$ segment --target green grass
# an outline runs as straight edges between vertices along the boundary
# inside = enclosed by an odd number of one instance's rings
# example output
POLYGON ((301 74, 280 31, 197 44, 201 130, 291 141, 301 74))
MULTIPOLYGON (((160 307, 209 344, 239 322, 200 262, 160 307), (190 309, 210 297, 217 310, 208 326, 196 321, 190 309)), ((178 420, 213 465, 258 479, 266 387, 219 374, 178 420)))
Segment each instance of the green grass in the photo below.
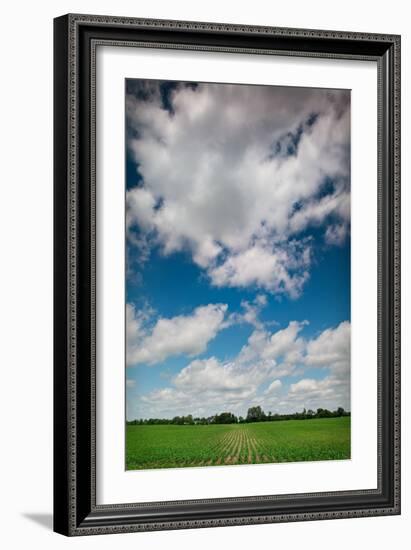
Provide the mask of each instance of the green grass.
POLYGON ((324 460, 338 460, 350 458, 350 417, 255 423, 248 424, 177 426, 179 425, 129 425, 126 429, 126 469, 143 469, 185 467, 220 465, 289 462, 324 460))

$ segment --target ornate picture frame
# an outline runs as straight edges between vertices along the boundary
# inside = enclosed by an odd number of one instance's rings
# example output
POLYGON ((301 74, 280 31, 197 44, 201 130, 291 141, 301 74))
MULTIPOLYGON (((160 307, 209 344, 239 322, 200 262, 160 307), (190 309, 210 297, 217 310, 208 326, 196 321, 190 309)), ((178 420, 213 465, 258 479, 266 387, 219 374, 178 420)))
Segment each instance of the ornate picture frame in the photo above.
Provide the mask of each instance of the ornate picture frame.
POLYGON ((143 19, 70 14, 55 19, 54 26, 54 397, 54 531, 69 536, 311 520, 400 514, 400 36, 390 35, 143 19), (99 237, 96 228, 96 91, 96 50, 105 43, 113 47, 176 49, 181 50, 314 58, 340 59, 376 62, 378 78, 377 87, 378 110, 375 114, 378 131, 377 201, 378 217, 378 350, 377 429, 378 449, 377 488, 324 492, 247 496, 240 494, 236 497, 186 500, 140 502, 136 493, 136 503, 98 504, 96 498, 97 476, 96 423, 96 325, 98 314, 96 306, 96 244, 99 237))

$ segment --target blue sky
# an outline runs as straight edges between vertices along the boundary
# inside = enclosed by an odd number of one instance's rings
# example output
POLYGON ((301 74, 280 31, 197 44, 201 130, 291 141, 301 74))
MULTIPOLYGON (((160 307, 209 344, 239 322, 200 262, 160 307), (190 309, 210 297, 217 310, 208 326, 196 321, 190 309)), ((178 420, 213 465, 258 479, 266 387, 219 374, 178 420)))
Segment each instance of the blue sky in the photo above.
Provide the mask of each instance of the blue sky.
POLYGON ((127 318, 127 419, 183 415, 206 416, 226 410, 245 416, 248 407, 256 403, 273 412, 291 412, 305 408, 350 406, 350 96, 348 91, 254 86, 126 80, 127 156, 126 160, 127 264, 126 298, 127 318))

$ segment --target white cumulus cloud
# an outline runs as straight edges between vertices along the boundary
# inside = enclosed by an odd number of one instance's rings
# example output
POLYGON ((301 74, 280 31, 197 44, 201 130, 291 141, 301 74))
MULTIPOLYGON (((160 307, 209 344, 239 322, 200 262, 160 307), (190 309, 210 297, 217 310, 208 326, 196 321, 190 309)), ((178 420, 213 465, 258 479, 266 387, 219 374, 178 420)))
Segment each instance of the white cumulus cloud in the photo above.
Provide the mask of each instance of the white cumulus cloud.
POLYGON ((205 271, 213 285, 238 287, 255 286, 274 294, 299 295, 309 275, 312 255, 310 245, 300 234, 311 225, 323 225, 327 241, 334 244, 344 238, 342 227, 348 227, 350 212, 349 176, 350 112, 348 91, 212 84, 201 84, 194 86, 177 85, 170 95, 168 106, 164 105, 158 82, 135 81, 135 91, 127 95, 128 145, 138 167, 136 186, 127 192, 127 225, 131 233, 136 227, 166 254, 186 250, 197 265, 205 271))
POLYGON ((169 387, 158 389, 142 396, 136 415, 159 417, 185 414, 208 415, 228 410, 240 415, 245 415, 249 406, 260 405, 267 411, 283 413, 312 408, 328 408, 333 410, 340 406, 350 410, 350 383, 349 368, 350 346, 350 322, 344 322, 336 327, 326 329, 315 338, 305 339, 300 334, 307 322, 291 321, 287 327, 271 332, 257 327, 250 336, 247 343, 234 358, 228 361, 222 361, 214 357, 193 360, 173 377, 169 387), (288 383, 283 382, 290 376, 296 380, 288 383), (304 374, 309 368, 310 376, 304 374), (313 372, 319 377, 313 377, 313 372))
POLYGON ((264 395, 269 395, 277 393, 282 387, 282 381, 277 379, 271 382, 271 383, 265 391, 264 390, 264 395))
POLYGON ((305 363, 310 366, 321 367, 327 367, 332 369, 333 373, 343 376, 347 376, 350 368, 351 338, 351 326, 348 321, 344 321, 335 328, 330 328, 325 330, 316 338, 308 342, 306 352, 305 363))
POLYGON ((241 287, 256 286, 275 293, 287 293, 292 297, 297 297, 309 275, 307 269, 310 262, 309 248, 307 248, 308 254, 302 254, 301 257, 292 256, 285 250, 279 247, 275 251, 255 245, 244 251, 230 256, 220 265, 210 268, 209 273, 212 283, 219 287, 241 287))
POLYGON ((197 307, 190 315, 181 315, 170 318, 159 318, 154 325, 151 330, 147 329, 143 321, 132 305, 128 304, 126 314, 127 338, 127 363, 129 367, 140 363, 153 364, 164 361, 168 357, 184 354, 194 356, 204 352, 209 341, 215 337, 220 329, 224 328, 224 320, 227 309, 227 304, 213 304, 197 307))
POLYGON ((189 393, 197 393, 205 391, 222 392, 235 392, 239 391, 243 392, 254 388, 259 381, 267 375, 264 371, 257 372, 257 369, 251 370, 242 368, 240 365, 233 362, 222 363, 214 357, 203 360, 197 359, 192 362, 186 367, 182 369, 173 381, 175 385, 178 389, 183 389, 189 393))

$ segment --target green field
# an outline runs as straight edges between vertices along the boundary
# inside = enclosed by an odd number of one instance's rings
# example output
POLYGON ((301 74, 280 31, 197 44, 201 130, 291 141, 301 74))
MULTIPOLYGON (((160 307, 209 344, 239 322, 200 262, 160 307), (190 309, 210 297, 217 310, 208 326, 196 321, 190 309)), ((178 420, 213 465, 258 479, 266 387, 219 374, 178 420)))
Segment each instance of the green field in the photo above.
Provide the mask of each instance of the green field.
POLYGON ((338 460, 350 458, 350 417, 320 419, 217 425, 128 425, 126 429, 126 469, 143 469, 268 463, 326 460, 338 460))

